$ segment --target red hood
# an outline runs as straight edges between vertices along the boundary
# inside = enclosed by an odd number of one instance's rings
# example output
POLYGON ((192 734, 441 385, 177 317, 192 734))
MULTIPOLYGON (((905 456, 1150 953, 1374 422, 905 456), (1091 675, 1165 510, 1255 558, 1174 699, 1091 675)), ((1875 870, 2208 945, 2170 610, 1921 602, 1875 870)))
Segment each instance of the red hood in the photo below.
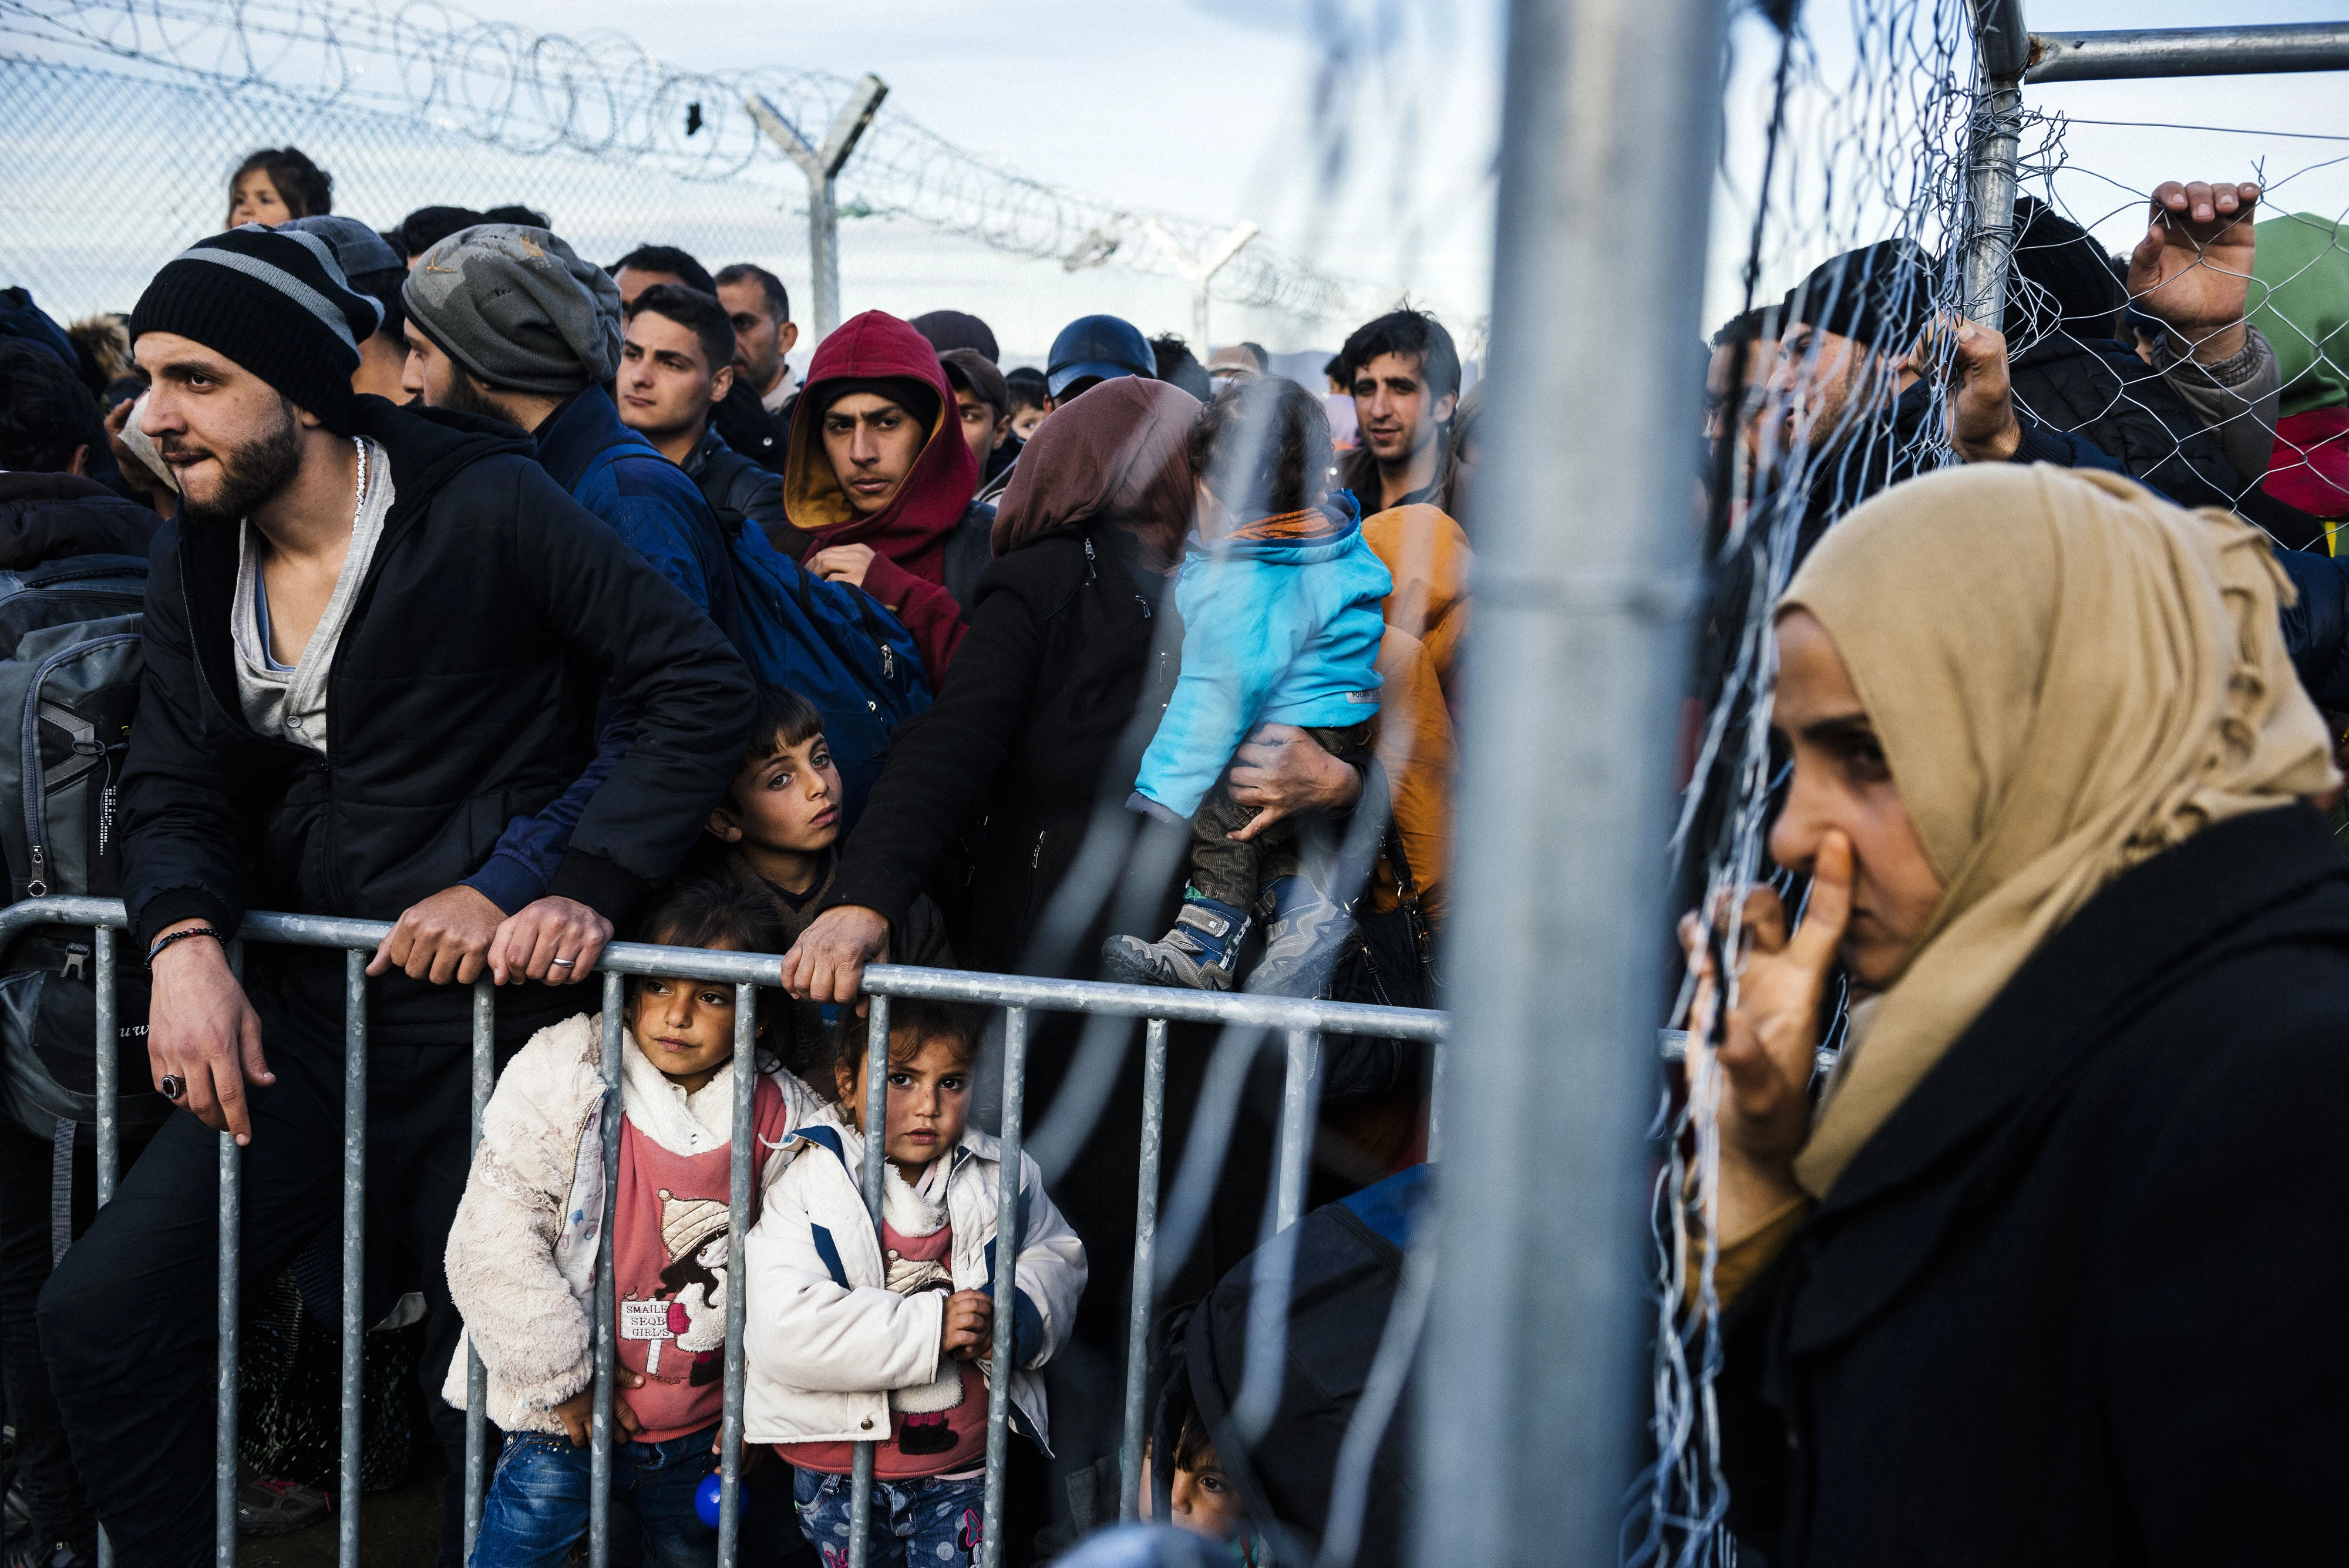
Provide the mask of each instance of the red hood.
POLYGON ((978 466, 961 432, 955 395, 931 345, 907 323, 882 312, 868 311, 850 319, 824 339, 812 359, 791 431, 783 490, 790 522, 816 537, 819 547, 857 542, 932 582, 941 581, 944 541, 962 517, 977 486, 978 466), (885 378, 917 379, 936 390, 939 408, 932 430, 905 482, 886 508, 872 515, 859 515, 849 504, 822 445, 823 384, 828 380, 885 378))

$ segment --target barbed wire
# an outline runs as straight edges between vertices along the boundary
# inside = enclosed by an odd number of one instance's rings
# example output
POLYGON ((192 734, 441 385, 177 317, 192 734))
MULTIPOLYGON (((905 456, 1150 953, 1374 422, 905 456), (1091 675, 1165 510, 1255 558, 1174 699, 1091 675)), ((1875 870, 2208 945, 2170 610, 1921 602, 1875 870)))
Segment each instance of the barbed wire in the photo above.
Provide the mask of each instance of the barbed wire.
MULTIPOLYGON (((365 0, 0 0, 0 38, 26 53, 235 94, 257 93, 315 109, 344 109, 408 118, 524 156, 561 151, 642 166, 684 181, 771 184, 781 194, 798 189, 801 175, 751 122, 744 99, 761 94, 814 141, 855 85, 832 72, 768 68, 705 73, 667 67, 625 36, 598 32, 574 38, 481 19, 457 7, 421 0, 389 9, 365 0)), ((1172 268, 1154 246, 1140 242, 1144 223, 1154 222, 1194 254, 1208 248, 1227 224, 1164 210, 1118 203, 1035 179, 953 141, 884 105, 842 177, 843 204, 855 213, 893 216, 1015 256, 1164 275, 1172 268)), ((1378 286, 1342 277, 1257 242, 1215 277, 1214 296, 1317 322, 1336 319, 1382 294, 1378 286)))

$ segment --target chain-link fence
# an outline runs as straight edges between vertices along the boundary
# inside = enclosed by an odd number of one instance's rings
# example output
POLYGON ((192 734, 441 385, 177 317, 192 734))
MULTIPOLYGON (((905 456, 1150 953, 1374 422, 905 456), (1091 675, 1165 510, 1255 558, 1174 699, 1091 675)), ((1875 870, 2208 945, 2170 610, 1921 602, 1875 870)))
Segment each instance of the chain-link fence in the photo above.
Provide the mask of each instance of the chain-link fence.
MULTIPOLYGON (((809 265, 806 182, 743 107, 755 92, 816 141, 854 84, 822 72, 678 72, 608 36, 584 43, 481 22, 449 9, 277 1, 233 6, 210 0, 6 0, 0 4, 0 136, 11 151, 0 180, 0 274, 62 317, 127 308, 157 265, 225 219, 229 172, 254 148, 299 145, 333 175, 335 209, 386 228, 419 206, 520 203, 544 213, 584 256, 607 262, 645 242, 682 245, 711 266, 752 260, 785 279, 802 321, 809 265)), ((1146 234, 1153 224, 1194 255, 1211 250, 1230 223, 1111 202, 1026 178, 884 107, 838 180, 843 307, 911 314, 951 305, 988 318, 1012 356, 1040 355, 1061 323, 1090 309, 1117 311, 1153 331, 1192 327, 1191 287, 1146 234)), ((1383 306, 1392 292, 1332 275, 1257 240, 1216 277, 1218 335, 1311 342, 1383 306)))

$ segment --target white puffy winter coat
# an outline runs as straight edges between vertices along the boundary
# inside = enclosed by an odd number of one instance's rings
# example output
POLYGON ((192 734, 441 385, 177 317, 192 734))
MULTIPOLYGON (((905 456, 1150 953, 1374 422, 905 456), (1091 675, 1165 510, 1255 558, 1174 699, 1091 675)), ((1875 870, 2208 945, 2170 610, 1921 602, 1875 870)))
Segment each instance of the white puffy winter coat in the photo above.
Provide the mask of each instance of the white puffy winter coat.
MULTIPOLYGON (((946 1293, 934 1290, 908 1296, 890 1291, 880 1244, 858 1185, 864 1140, 850 1127, 825 1124, 802 1127, 768 1158, 786 1167, 767 1191, 763 1211, 746 1243, 747 1329, 746 1438, 758 1443, 885 1440, 889 1433, 889 1391, 919 1387, 939 1377, 946 1293)), ((1011 1399, 1016 1424, 1046 1447, 1049 1434, 1044 1385, 1034 1373, 1065 1344, 1088 1275, 1082 1246, 1045 1192, 1038 1166, 1023 1154, 1021 1163, 1022 1242, 1017 1256, 1014 1310, 997 1313, 996 1333, 1017 1325, 1011 1399)), ((999 1146, 996 1138, 969 1128, 952 1153, 947 1191, 954 1291, 991 1289, 999 1194, 999 1146)))
MULTIPOLYGON (((588 1387, 593 1376, 593 1291, 604 1202, 600 1016, 580 1015, 540 1030, 504 1068, 484 1114, 482 1136, 450 1236, 445 1262, 451 1297, 467 1323, 442 1390, 448 1404, 464 1408, 469 1344, 480 1346, 487 1376, 487 1415, 502 1430, 563 1431, 551 1408, 588 1387)), ((623 1112, 639 1133, 676 1154, 700 1154, 730 1141, 733 1071, 730 1064, 692 1096, 664 1077, 624 1033, 623 1112)), ((794 1076, 769 1061, 761 1066, 781 1091, 793 1125, 831 1117, 830 1107, 794 1076)), ((763 1191, 771 1189, 781 1169, 771 1157, 761 1172, 763 1191)))

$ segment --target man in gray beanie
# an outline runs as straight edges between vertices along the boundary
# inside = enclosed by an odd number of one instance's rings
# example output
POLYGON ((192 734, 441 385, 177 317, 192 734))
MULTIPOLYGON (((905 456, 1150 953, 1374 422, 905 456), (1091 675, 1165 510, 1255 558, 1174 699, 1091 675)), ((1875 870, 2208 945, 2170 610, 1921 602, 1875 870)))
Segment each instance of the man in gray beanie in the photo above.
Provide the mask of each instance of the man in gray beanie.
POLYGON ((135 358, 152 379, 140 426, 180 478, 181 509, 154 537, 142 639, 143 680, 119 787, 124 907, 153 984, 146 1044, 155 1089, 191 1114, 170 1117, 42 1291, 38 1328, 76 1464, 124 1568, 212 1561, 214 1314, 188 1308, 216 1294, 219 1138, 225 1130, 242 1146, 242 1279, 257 1292, 338 1220, 347 1134, 367 1140, 370 1241, 383 1234, 425 1267, 427 1405, 451 1459, 444 1563, 461 1553, 463 1420, 436 1398, 460 1329, 440 1262, 468 1169, 470 982, 481 974, 517 987, 499 998, 495 1033, 506 1053, 579 1005, 559 982, 585 978, 613 929, 672 873, 730 780, 753 707, 750 675, 705 615, 555 486, 506 426, 353 394, 349 379, 379 317, 316 235, 245 227, 203 240, 163 266, 132 312, 135 358), (606 685, 633 706, 635 734, 578 818, 543 895, 466 942, 442 939, 486 900, 464 882, 481 870, 483 829, 554 800, 593 755, 595 703, 606 685), (347 966, 332 950, 275 948, 241 981, 225 950, 249 908, 398 922, 368 967, 367 1120, 345 1128, 347 966))
MULTIPOLYGON (((409 355, 406 386, 427 406, 485 414, 532 434, 540 464, 578 504, 605 522, 711 618, 738 650, 745 645, 736 578, 724 531, 693 481, 621 420, 609 389, 619 362, 622 334, 620 295, 608 275, 545 228, 490 223, 458 231, 428 249, 410 271, 403 290, 409 355)), ((508 915, 543 895, 562 859, 572 825, 633 732, 624 712, 606 724, 595 758, 563 795, 533 815, 512 818, 484 869, 466 883, 508 915)))

